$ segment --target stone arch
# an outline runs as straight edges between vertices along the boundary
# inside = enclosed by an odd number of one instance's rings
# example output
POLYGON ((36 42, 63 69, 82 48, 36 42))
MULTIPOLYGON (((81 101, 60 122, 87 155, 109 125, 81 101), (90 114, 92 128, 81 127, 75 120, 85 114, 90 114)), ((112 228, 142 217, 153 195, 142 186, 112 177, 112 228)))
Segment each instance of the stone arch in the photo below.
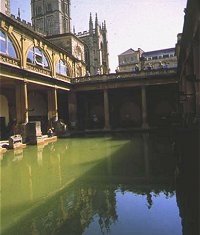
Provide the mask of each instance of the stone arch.
MULTIPOLYGON (((14 35, 14 34, 8 32, 1 28, 0 31, 1 32, 4 34, 5 34, 12 44, 13 47, 16 55, 16 59, 20 59, 18 60, 22 61, 22 55, 18 41, 14 35)), ((15 58, 14 56, 13 58, 15 58)))
POLYGON ((76 53, 75 51, 77 59, 82 60, 84 60, 84 56, 81 48, 78 44, 76 47, 76 53))
MULTIPOLYGON (((33 44, 31 44, 27 49, 25 54, 26 62, 27 63, 28 61, 26 60, 30 59, 27 57, 30 55, 28 55, 31 51, 31 50, 35 48, 35 49, 39 49, 39 52, 40 50, 43 54, 48 64, 48 66, 49 67, 45 68, 51 71, 52 71, 52 59, 47 51, 48 50, 45 50, 38 46, 36 46, 33 44)), ((35 63, 29 62, 33 64, 35 63)))

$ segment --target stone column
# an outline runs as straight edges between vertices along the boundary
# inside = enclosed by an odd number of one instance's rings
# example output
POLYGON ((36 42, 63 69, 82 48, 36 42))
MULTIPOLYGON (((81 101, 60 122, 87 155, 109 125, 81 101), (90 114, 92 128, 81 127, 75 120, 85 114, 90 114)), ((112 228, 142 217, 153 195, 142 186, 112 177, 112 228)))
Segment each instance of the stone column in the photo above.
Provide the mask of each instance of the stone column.
POLYGON ((110 122, 109 107, 109 103, 108 94, 108 90, 106 89, 104 89, 104 120, 105 118, 104 128, 105 130, 109 130, 110 128, 110 122))
POLYGON ((55 88, 53 89, 48 90, 48 120, 52 120, 50 119, 55 118, 57 121, 58 117, 58 111, 57 96, 57 91, 55 88))
POLYGON ((149 153, 149 145, 148 147, 149 139, 149 135, 150 134, 146 133, 142 135, 143 139, 143 144, 144 158, 145 174, 146 179, 149 179, 150 177, 150 168, 149 153))
POLYGON ((17 123, 27 123, 28 121, 28 100, 27 87, 27 83, 25 82, 21 83, 18 83, 16 86, 16 113, 17 123))
POLYGON ((74 128, 77 126, 77 100, 76 93, 71 91, 68 94, 68 103, 69 119, 70 125, 73 129, 74 128))
POLYGON ((143 85, 141 89, 142 101, 142 126, 143 128, 147 128, 148 127, 147 118, 147 111, 146 96, 146 89, 143 85))

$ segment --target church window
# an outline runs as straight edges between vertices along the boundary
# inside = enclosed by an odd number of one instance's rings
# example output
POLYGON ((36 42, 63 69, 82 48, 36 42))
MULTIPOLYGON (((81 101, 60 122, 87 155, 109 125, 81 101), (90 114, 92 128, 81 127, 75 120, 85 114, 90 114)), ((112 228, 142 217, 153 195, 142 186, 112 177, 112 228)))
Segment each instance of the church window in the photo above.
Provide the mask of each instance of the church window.
POLYGON ((49 65, 46 57, 43 51, 40 49, 36 47, 33 47, 29 50, 27 58, 27 62, 28 62, 41 67, 43 68, 47 68, 48 70, 49 66, 49 65))
POLYGON ((42 7, 41 6, 37 6, 36 9, 36 15, 41 15, 42 13, 42 7))
POLYGON ((13 58, 17 58, 17 56, 16 51, 12 42, 7 35, 7 34, 0 30, 0 53, 5 54, 13 58))
POLYGON ((68 75, 68 69, 66 64, 63 60, 59 60, 59 61, 56 66, 56 71, 57 73, 65 76, 68 75))
POLYGON ((47 35, 52 35, 53 31, 53 16, 49 16, 49 18, 48 16, 46 22, 47 30, 47 35))
POLYGON ((52 10, 52 4, 51 3, 47 3, 47 12, 51 12, 52 10))

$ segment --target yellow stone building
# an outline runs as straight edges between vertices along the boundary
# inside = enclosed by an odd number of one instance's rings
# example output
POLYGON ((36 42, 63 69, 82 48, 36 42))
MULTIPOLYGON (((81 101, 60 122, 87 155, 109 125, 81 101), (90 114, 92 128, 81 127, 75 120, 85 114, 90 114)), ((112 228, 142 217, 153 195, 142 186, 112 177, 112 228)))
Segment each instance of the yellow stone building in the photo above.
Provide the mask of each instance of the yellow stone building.
MULTIPOLYGON (((23 21, 11 18, 1 13, 0 14, 0 38, 1 42, 0 61, 1 68, 0 71, 1 93, 0 97, 1 105, 1 128, 4 133, 0 135, 5 135, 5 128, 12 120, 16 120, 17 123, 26 123, 31 120, 37 120, 46 123, 53 117, 58 117, 58 104, 59 100, 66 99, 68 92, 72 87, 70 80, 78 76, 83 76, 86 72, 86 66, 83 58, 80 59, 74 56, 66 50, 56 45, 48 40, 42 35, 35 32, 31 26, 23 21)), ((73 106, 74 105, 69 105, 69 111, 73 106)), ((69 94, 68 100, 70 100, 70 96, 69 94)))

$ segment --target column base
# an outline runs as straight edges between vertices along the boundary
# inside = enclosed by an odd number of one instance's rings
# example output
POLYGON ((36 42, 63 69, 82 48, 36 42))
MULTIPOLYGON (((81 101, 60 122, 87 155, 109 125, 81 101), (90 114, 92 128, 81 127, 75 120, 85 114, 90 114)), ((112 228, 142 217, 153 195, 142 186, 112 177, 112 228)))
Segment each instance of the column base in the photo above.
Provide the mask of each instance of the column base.
POLYGON ((109 127, 104 127, 103 130, 106 131, 110 131, 112 129, 109 127))

